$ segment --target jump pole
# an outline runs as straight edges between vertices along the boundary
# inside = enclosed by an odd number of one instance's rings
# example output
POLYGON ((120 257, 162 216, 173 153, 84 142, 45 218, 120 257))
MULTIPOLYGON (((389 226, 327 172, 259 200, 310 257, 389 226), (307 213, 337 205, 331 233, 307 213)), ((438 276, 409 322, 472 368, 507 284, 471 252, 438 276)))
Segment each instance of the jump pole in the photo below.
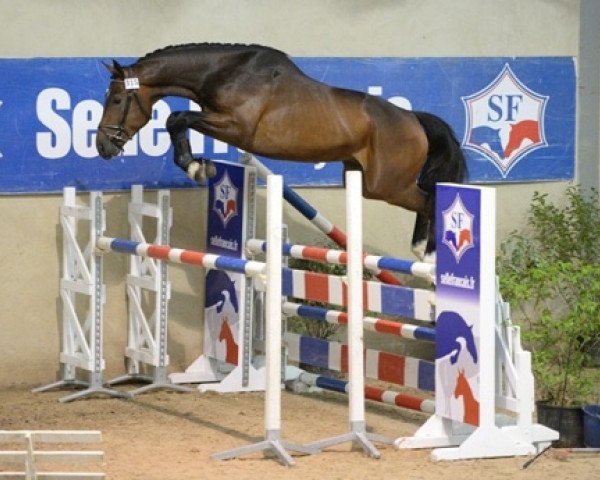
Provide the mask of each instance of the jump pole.
MULTIPOLYGON (((321 449, 347 442, 352 442, 355 448, 361 447, 365 453, 374 458, 380 458, 380 453, 371 441, 378 441, 391 444, 391 440, 379 435, 370 434, 366 430, 364 389, 363 326, 363 293, 362 289, 363 281, 362 228, 362 182, 361 173, 356 171, 346 172, 346 227, 348 231, 347 259, 348 323, 348 346, 349 380, 348 392, 349 398, 349 432, 335 437, 314 442, 308 445, 321 449)), ((267 250, 279 252, 281 247, 271 243, 275 248, 267 250)))
MULTIPOLYGON (((374 401, 400 407, 431 414, 435 413, 435 401, 430 399, 425 399, 418 397, 367 385, 364 391, 365 398, 374 401)), ((306 385, 340 393, 347 394, 349 387, 349 382, 343 380, 307 372, 302 372, 299 378, 306 385)))
MULTIPOLYGON (((283 186, 283 196, 288 203, 339 246, 346 249, 348 239, 346 233, 338 228, 298 194, 294 190, 284 183, 283 186)), ((273 173, 267 167, 254 156, 248 153, 243 153, 240 158, 241 162, 246 165, 250 165, 255 167, 258 175, 263 180, 273 173)), ((374 268, 375 275, 381 282, 393 285, 401 285, 401 282, 393 275, 387 271, 374 268)))
POLYGON ((281 256, 282 232, 282 200, 283 182, 281 176, 270 175, 267 179, 267 232, 268 242, 275 247, 267 252, 266 263, 266 380, 264 414, 265 422, 265 439, 255 444, 230 450, 212 455, 215 460, 226 460, 261 451, 271 451, 286 467, 295 465, 293 458, 287 453, 286 449, 308 454, 317 453, 317 448, 292 444, 281 439, 281 370, 282 290, 281 272, 282 264, 281 256))
MULTIPOLYGON (((433 264, 389 257, 363 254, 363 263, 364 267, 371 271, 376 272, 381 271, 381 269, 398 272, 426 279, 428 280, 435 276, 435 265, 433 264)), ((291 258, 343 265, 347 264, 347 252, 343 250, 330 249, 319 247, 284 243, 282 246, 282 254, 291 258)), ((267 249, 267 242, 260 239, 251 239, 246 243, 246 248, 253 253, 264 253, 267 249)))

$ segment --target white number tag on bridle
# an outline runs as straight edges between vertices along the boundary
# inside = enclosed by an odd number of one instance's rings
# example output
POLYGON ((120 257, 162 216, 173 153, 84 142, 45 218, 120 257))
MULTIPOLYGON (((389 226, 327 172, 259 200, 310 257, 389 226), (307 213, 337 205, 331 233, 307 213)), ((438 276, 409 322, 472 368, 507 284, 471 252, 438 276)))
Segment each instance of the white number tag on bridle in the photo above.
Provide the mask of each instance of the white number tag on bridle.
POLYGON ((136 90, 140 88, 139 79, 136 77, 132 77, 130 78, 125 78, 124 81, 124 85, 126 90, 136 90))

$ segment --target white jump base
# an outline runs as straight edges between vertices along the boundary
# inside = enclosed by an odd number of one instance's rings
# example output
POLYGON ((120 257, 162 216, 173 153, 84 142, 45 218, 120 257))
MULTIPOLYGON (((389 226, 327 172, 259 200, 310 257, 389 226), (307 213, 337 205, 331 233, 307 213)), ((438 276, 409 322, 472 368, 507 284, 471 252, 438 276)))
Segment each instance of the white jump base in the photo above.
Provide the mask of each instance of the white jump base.
POLYGON ((105 473, 83 472, 72 471, 67 472, 47 471, 39 471, 38 462, 73 463, 98 463, 103 461, 104 455, 102 451, 82 450, 77 451, 71 450, 37 450, 36 446, 41 443, 57 443, 66 444, 97 443, 102 441, 101 431, 37 430, 23 430, 21 431, 0 431, 0 443, 17 443, 25 445, 22 450, 8 450, 0 451, 0 464, 21 464, 24 468, 19 471, 0 471, 0 479, 53 480, 78 480, 105 479, 105 473))

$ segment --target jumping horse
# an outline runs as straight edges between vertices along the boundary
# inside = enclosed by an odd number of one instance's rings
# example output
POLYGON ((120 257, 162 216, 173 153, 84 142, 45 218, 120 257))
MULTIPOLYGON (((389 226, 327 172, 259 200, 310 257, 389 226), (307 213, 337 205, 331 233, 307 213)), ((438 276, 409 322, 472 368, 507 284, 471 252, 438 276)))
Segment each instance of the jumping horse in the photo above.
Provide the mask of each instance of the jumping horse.
POLYGON ((172 112, 166 125, 174 146, 175 162, 192 178, 200 182, 214 174, 214 166, 203 159, 194 159, 186 135, 186 129, 192 129, 251 153, 274 159, 313 162, 342 161, 345 169, 363 170, 364 198, 377 199, 417 213, 412 240, 413 251, 420 259, 435 255, 435 183, 440 182, 464 182, 466 174, 466 164, 459 143, 447 123, 431 113, 407 111, 377 97, 360 92, 326 85, 308 77, 283 52, 265 46, 228 44, 190 44, 163 48, 140 58, 133 65, 123 66, 113 60, 112 65, 105 65, 112 75, 96 140, 98 152, 106 160, 120 153, 128 140, 150 120, 153 103, 165 96, 185 97, 200 105, 201 111, 172 112))

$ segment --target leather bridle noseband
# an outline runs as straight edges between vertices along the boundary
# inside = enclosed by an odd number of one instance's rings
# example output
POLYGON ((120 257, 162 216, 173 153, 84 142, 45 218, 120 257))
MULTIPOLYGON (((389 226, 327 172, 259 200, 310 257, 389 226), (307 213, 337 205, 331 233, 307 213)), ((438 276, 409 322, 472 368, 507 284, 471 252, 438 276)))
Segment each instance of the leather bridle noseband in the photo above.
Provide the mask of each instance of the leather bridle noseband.
POLYGON ((117 147, 120 151, 123 151, 123 146, 134 136, 127 131, 127 129, 125 125, 132 101, 135 100, 140 110, 147 118, 151 118, 151 113, 148 113, 143 106, 138 95, 140 85, 138 77, 126 77, 123 79, 112 79, 110 83, 116 82, 123 83, 127 93, 124 110, 120 121, 118 125, 105 125, 99 126, 99 130, 103 132, 112 144, 117 147))

